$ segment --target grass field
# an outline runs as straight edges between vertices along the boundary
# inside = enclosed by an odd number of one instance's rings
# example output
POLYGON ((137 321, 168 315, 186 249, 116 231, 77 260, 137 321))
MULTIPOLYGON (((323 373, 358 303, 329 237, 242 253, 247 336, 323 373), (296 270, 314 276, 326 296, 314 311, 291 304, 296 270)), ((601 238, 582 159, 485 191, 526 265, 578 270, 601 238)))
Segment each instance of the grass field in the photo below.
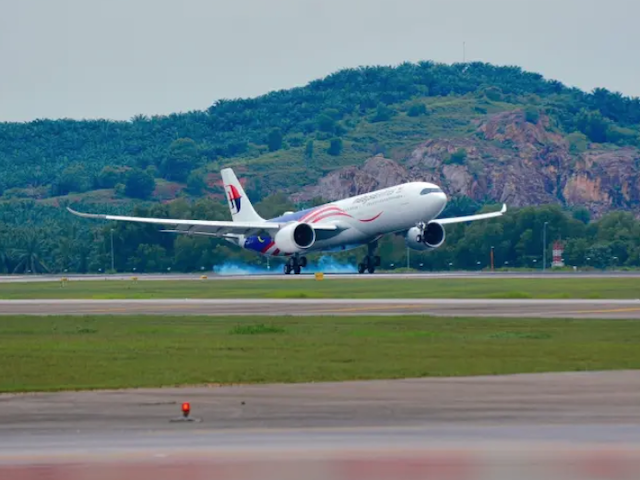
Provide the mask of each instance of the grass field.
POLYGON ((514 278, 480 279, 470 278, 448 279, 390 279, 386 278, 361 280, 348 279, 302 280, 246 280, 230 281, 210 280, 188 281, 69 281, 64 286, 59 282, 17 283, 0 284, 0 299, 57 298, 95 299, 192 298, 515 298, 574 298, 591 299, 640 298, 640 280, 635 278, 578 278, 574 279, 558 278, 530 279, 514 278))
POLYGON ((630 321, 511 319, 447 319, 424 317, 358 317, 278 318, 130 317, 3 317, 0 322, 0 388, 2 392, 182 385, 186 384, 331 381, 362 379, 468 375, 640 368, 640 322, 630 321))

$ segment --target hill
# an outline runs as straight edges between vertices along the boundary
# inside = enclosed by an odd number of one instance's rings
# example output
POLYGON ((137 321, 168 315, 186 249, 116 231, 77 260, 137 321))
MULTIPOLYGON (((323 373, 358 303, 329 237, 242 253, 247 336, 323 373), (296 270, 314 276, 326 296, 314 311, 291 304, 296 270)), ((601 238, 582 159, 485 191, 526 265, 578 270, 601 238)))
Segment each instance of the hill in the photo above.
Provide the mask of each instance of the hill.
MULTIPOLYGON (((269 214, 319 201, 317 197, 331 199, 414 178, 436 180, 454 199, 451 210, 474 210, 485 204, 505 201, 514 207, 554 203, 597 219, 614 209, 640 213, 640 100, 600 89, 587 93, 515 67, 501 67, 480 63, 446 65, 423 62, 392 67, 367 67, 343 70, 299 88, 274 92, 253 99, 220 100, 206 110, 156 117, 137 116, 126 122, 106 121, 47 120, 0 124, 0 221, 6 225, 0 244, 12 245, 21 229, 34 224, 44 229, 46 248, 31 242, 49 268, 63 270, 66 263, 80 270, 110 265, 102 227, 72 219, 59 207, 72 203, 80 208, 130 213, 135 206, 160 215, 203 215, 226 218, 218 172, 222 166, 233 166, 245 179, 247 193, 269 214), (77 258, 83 247, 87 252, 82 261, 77 258), (61 238, 74 239, 66 248, 61 238)), ((131 227, 117 227, 116 240, 121 252, 118 268, 161 269, 176 262, 176 245, 195 252, 177 263, 189 269, 212 264, 230 254, 222 244, 197 239, 199 247, 189 244, 193 239, 158 238, 153 231, 131 227), (140 259, 156 256, 148 265, 140 259)), ((30 240, 25 238, 4 269, 38 269, 38 255, 28 254, 30 260, 16 261, 30 240)))

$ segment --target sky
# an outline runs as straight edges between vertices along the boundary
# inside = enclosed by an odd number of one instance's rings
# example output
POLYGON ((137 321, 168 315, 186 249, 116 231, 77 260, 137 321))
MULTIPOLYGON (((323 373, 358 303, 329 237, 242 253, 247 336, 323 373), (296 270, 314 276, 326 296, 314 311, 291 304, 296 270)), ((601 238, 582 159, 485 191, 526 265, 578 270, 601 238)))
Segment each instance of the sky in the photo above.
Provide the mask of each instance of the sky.
POLYGON ((136 114, 159 115, 205 109, 218 99, 254 97, 271 91, 299 86, 344 68, 366 65, 388 65, 426 60, 448 63, 463 61, 463 42, 467 61, 482 61, 502 65, 515 65, 588 91, 600 86, 631 96, 640 96, 640 2, 633 0, 395 0, 0 0, 0 121, 29 121, 40 118, 108 119, 127 120, 136 114))

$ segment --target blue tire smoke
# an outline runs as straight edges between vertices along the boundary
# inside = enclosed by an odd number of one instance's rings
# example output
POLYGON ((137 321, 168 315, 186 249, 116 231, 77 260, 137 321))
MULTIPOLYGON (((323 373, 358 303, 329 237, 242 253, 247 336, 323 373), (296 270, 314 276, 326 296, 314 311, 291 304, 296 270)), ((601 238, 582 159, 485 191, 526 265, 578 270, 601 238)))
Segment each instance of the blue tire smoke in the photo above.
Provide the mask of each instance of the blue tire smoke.
MULTIPOLYGON (((265 266, 257 266, 244 264, 240 262, 226 262, 213 268, 213 272, 222 275, 249 275, 282 274, 282 263, 273 262, 270 269, 265 266)), ((303 269, 303 273, 314 273, 318 272, 327 273, 357 273, 357 268, 353 265, 336 261, 332 256, 322 256, 315 262, 311 262, 303 269)))

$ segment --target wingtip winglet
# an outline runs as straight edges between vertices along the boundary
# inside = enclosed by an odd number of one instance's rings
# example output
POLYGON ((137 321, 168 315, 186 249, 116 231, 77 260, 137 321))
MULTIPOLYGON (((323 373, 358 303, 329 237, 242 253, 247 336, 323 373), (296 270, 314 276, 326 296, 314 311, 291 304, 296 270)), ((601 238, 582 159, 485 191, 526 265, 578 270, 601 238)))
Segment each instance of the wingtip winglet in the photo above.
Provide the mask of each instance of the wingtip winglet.
POLYGON ((85 218, 92 218, 105 219, 107 215, 100 215, 84 213, 76 211, 69 207, 67 207, 67 210, 71 213, 77 216, 85 218))
POLYGON ((504 203, 501 210, 501 214, 502 212, 503 214, 507 212, 507 207, 506 203, 504 203))

